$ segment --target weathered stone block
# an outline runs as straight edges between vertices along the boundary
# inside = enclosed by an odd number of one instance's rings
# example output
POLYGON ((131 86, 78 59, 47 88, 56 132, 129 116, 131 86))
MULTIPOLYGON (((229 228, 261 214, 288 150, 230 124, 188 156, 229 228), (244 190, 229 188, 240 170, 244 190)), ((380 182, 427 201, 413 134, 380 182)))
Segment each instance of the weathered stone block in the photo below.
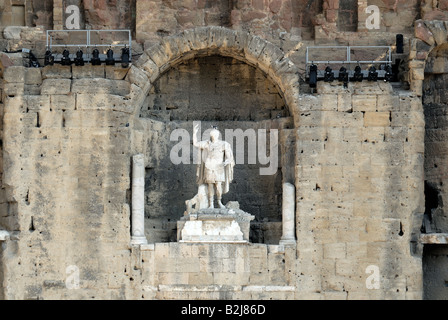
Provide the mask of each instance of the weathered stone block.
POLYGON ((25 84, 24 87, 24 94, 27 95, 40 95, 41 93, 41 85, 35 84, 30 84, 32 85, 25 84))
POLYGON ((11 97, 7 96, 5 100, 5 106, 3 112, 6 113, 25 113, 26 111, 26 102, 23 96, 19 95, 20 96, 13 96, 11 97))
POLYGON ((41 94, 44 95, 51 95, 55 94, 62 95, 70 93, 72 82, 70 79, 45 79, 42 84, 41 90, 41 94))
POLYGON ((24 102, 28 110, 37 111, 50 111, 50 96, 46 95, 28 95, 24 96, 24 102))
POLYGON ((361 126, 362 120, 362 112, 343 113, 335 111, 328 111, 324 112, 323 111, 324 123, 325 126, 334 127, 354 127, 361 126))
POLYGON ((10 96, 23 95, 25 92, 25 86, 23 82, 21 83, 5 83, 3 89, 5 95, 10 96))
POLYGON ((125 81, 116 80, 102 79, 97 78, 95 79, 77 79, 73 80, 72 89, 72 93, 87 94, 93 94, 97 95, 102 94, 111 94, 125 96, 130 93, 130 86, 129 82, 125 81))
POLYGON ((337 99, 338 111, 341 112, 349 112, 353 111, 352 100, 352 95, 349 93, 341 93, 337 96, 338 98, 337 99))
POLYGON ((43 128, 61 128, 62 126, 62 111, 58 110, 54 110, 56 111, 39 111, 39 126, 43 128))
POLYGON ((97 95, 93 94, 86 94, 78 93, 76 96, 76 109, 81 110, 111 110, 115 107, 119 107, 127 103, 123 100, 121 96, 112 95, 108 94, 97 95))
POLYGON ((23 83, 25 82, 25 78, 26 68, 22 66, 10 66, 4 71, 3 78, 7 83, 23 83))
POLYGON ((425 75, 424 70, 423 68, 419 69, 415 68, 411 70, 412 78, 414 80, 423 80, 425 79, 425 75))
POLYGON ((375 95, 353 95, 352 100, 353 111, 363 112, 367 111, 370 112, 375 112, 377 109, 377 96, 375 95))
POLYGON ((344 259, 346 256, 346 244, 344 243, 327 243, 329 244, 324 244, 323 249, 324 259, 344 259))
POLYGON ((125 68, 113 66, 105 66, 105 75, 106 79, 117 80, 124 80, 130 69, 131 68, 125 68))
POLYGON ((25 79, 24 80, 26 85, 38 85, 42 84, 42 73, 40 68, 26 68, 25 77, 25 79))
POLYGON ((432 34, 433 37, 436 45, 441 45, 445 43, 446 43, 447 37, 447 32, 444 21, 426 21, 425 24, 432 34))
POLYGON ((326 94, 322 96, 322 101, 321 110, 326 111, 337 111, 338 109, 338 95, 326 94))
POLYGON ((390 118, 391 114, 388 112, 366 112, 364 116, 364 126, 367 127, 385 127, 390 126, 390 118))
POLYGON ((89 64, 82 66, 72 66, 72 79, 93 78, 104 78, 105 76, 105 65, 96 66, 89 64))
POLYGON ((414 111, 410 111, 408 112, 392 112, 391 116, 392 120, 392 126, 411 127, 422 127, 422 129, 425 125, 425 120, 424 115, 422 112, 414 111))
POLYGON ((394 111, 398 111, 400 108, 400 100, 399 96, 391 95, 378 95, 377 100, 377 111, 381 112, 394 111))
POLYGON ((426 43, 431 46, 435 44, 435 41, 432 33, 426 26, 423 20, 417 20, 415 24, 415 36, 419 39, 423 40, 426 43))
POLYGON ((245 56, 248 61, 256 64, 259 56, 267 44, 267 42, 263 39, 257 36, 253 36, 250 40, 249 44, 248 45, 246 49, 245 47, 245 56))
POLYGON ((22 29, 25 27, 15 26, 7 26, 3 31, 3 36, 5 39, 14 40, 20 40, 22 29))
POLYGON ((131 83, 132 83, 140 87, 140 88, 144 88, 149 82, 149 80, 147 76, 143 71, 138 68, 134 66, 132 66, 129 71, 127 77, 131 83))
POLYGON ((161 72, 159 68, 156 64, 152 59, 148 58, 144 64, 143 65, 143 70, 148 73, 149 78, 151 83, 155 81, 159 76, 161 72))
POLYGON ((59 64, 56 64, 52 66, 45 66, 42 70, 42 78, 45 79, 50 79, 54 78, 61 79, 59 78, 68 79, 72 78, 72 75, 71 66, 63 66, 59 64))
POLYGON ((76 97, 74 94, 62 95, 57 94, 49 96, 51 97, 50 105, 51 109, 56 110, 75 110, 76 104, 76 97))
POLYGON ((161 71, 162 72, 166 70, 170 67, 169 63, 170 59, 170 57, 160 46, 152 45, 152 46, 148 48, 145 52, 161 71))

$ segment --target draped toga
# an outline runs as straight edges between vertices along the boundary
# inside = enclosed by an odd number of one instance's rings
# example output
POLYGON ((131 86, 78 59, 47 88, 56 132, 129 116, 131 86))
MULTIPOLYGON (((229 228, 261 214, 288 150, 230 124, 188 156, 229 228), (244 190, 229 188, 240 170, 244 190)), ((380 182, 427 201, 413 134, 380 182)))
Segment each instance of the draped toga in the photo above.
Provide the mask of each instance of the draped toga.
POLYGON ((235 164, 232 151, 231 146, 228 142, 220 140, 215 142, 209 141, 202 141, 197 144, 198 150, 198 159, 201 159, 197 169, 197 181, 198 185, 207 184, 223 183, 223 195, 229 191, 229 185, 233 180, 233 168, 235 164), (224 165, 225 160, 230 164, 224 165))

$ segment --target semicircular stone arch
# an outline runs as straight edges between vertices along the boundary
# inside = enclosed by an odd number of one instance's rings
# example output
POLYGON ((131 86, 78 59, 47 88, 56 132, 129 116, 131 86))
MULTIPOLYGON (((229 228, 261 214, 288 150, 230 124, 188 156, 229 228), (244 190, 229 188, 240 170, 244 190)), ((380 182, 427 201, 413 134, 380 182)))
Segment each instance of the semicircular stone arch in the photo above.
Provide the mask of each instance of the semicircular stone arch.
MULTIPOLYGON (((448 224, 447 211, 448 195, 446 169, 448 162, 447 152, 448 148, 445 141, 448 133, 448 117, 446 111, 448 104, 448 21, 428 21, 418 20, 415 25, 415 33, 416 37, 411 44, 410 75, 411 88, 415 94, 421 97, 422 101, 425 123, 424 181, 425 211, 421 229, 422 233, 441 234, 448 232, 448 224)), ((443 246, 424 243, 423 248, 422 262, 423 276, 423 298, 433 300, 441 299, 446 294, 441 290, 446 282, 446 276, 441 266, 448 253, 448 249, 443 246)))
MULTIPOLYGON (((294 183, 295 127, 297 123, 299 88, 299 75, 297 67, 274 45, 256 36, 220 27, 202 27, 182 32, 177 35, 167 37, 148 48, 136 63, 132 65, 127 77, 131 84, 131 99, 135 120, 140 125, 132 126, 134 130, 141 130, 139 142, 133 142, 136 153, 146 154, 146 175, 145 205, 146 227, 149 242, 175 241, 175 223, 185 209, 184 201, 191 198, 197 190, 194 167, 185 165, 175 165, 171 162, 170 153, 175 143, 169 139, 174 129, 181 129, 192 135, 192 119, 175 119, 164 120, 148 118, 142 115, 149 97, 164 79, 180 66, 190 68, 197 61, 206 61, 215 58, 219 61, 236 61, 259 74, 263 74, 264 81, 272 83, 275 88, 275 94, 281 95, 282 107, 288 116, 282 119, 243 120, 234 122, 222 119, 222 129, 239 130, 252 130, 258 134, 260 128, 279 128, 279 170, 270 176, 261 176, 258 172, 260 167, 266 167, 271 165, 250 164, 246 162, 243 166, 236 166, 234 183, 228 195, 223 197, 223 201, 239 201, 242 209, 256 216, 260 225, 255 227, 255 231, 269 229, 264 234, 255 236, 256 242, 277 243, 281 232, 281 216, 282 182, 294 183)), ((210 125, 210 119, 195 119, 202 122, 202 130, 210 125)), ((236 67, 234 62, 230 67, 236 67)))
MULTIPOLYGON (((412 39, 410 45, 409 70, 409 81, 411 89, 417 96, 423 96, 423 82, 425 78, 425 73, 433 73, 435 69, 440 69, 440 62, 443 60, 437 59, 437 51, 445 51, 448 43, 448 21, 444 21, 432 20, 434 21, 417 20, 415 23, 415 39, 412 39), (438 65, 434 68, 435 61, 438 65)), ((448 62, 447 64, 443 67, 448 68, 448 62)))
MULTIPOLYGON (((194 29, 186 30, 179 34, 163 38, 159 44, 154 44, 145 51, 138 61, 133 64, 129 73, 129 78, 133 89, 132 93, 133 105, 138 108, 148 93, 153 83, 168 70, 184 61, 203 56, 218 55, 234 58, 260 69, 264 73, 278 86, 292 115, 298 104, 299 86, 299 72, 297 66, 285 55, 283 51, 271 43, 259 37, 240 31, 236 31, 222 27, 200 27, 194 29)), ((139 110, 135 109, 133 113, 138 114, 139 110)))

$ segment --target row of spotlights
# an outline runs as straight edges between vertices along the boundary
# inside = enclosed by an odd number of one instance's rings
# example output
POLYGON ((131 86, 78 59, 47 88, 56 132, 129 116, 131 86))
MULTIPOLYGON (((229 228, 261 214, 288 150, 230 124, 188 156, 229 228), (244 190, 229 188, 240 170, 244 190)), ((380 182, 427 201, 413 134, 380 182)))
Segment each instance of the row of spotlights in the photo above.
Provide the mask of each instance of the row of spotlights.
MULTIPOLYGON (((72 61, 70 57, 70 53, 66 48, 62 54, 61 65, 72 65, 73 62, 77 66, 84 66, 85 62, 83 58, 84 53, 80 48, 76 53, 74 60, 72 61)), ((121 49, 122 53, 121 58, 121 63, 123 68, 129 67, 130 61, 130 49, 126 47, 121 49)), ((92 52, 92 57, 90 61, 91 65, 101 65, 102 62, 100 58, 100 52, 96 47, 92 52)), ((105 62, 106 65, 115 65, 114 53, 112 49, 108 49, 105 62)), ((47 50, 45 56, 45 65, 54 65, 55 59, 53 53, 49 50, 47 50)))
MULTIPOLYGON (((310 67, 309 83, 311 88, 315 88, 317 84, 318 79, 317 72, 318 70, 317 65, 312 64, 310 67)), ((349 79, 349 73, 345 67, 341 67, 339 71, 338 80, 344 83, 344 86, 347 86, 349 79)), ((360 82, 364 81, 364 75, 360 66, 356 66, 351 81, 360 82)), ((331 67, 327 66, 324 73, 324 82, 332 82, 336 79, 333 71, 331 67)), ((378 71, 374 66, 370 66, 367 78, 368 81, 378 81, 378 71)), ((389 82, 393 80, 392 66, 387 65, 385 69, 386 73, 385 74, 384 80, 389 82)))

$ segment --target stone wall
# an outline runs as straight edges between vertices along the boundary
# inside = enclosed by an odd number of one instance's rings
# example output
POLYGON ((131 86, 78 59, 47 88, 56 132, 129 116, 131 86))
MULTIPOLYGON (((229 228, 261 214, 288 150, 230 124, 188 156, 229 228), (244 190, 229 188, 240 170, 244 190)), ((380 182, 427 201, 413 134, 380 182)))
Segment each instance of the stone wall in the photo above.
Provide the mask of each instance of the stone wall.
POLYGON ((427 215, 431 222, 431 231, 441 233, 448 232, 448 219, 444 204, 448 202, 447 195, 444 168, 446 164, 445 137, 447 131, 445 110, 446 108, 446 86, 447 74, 426 74, 424 84, 424 92, 423 101, 425 108, 426 129, 425 148, 426 146, 425 161, 425 180, 427 184, 427 194, 430 195, 430 190, 433 190, 434 196, 434 202, 428 197, 427 215))
POLYGON ((121 265, 123 252, 128 252, 129 238, 129 206, 127 196, 129 187, 130 157, 132 147, 129 143, 131 132, 128 124, 132 108, 126 107, 124 97, 132 93, 129 82, 123 80, 127 71, 117 67, 87 67, 83 68, 54 66, 41 69, 18 67, 9 67, 4 74, 5 87, 4 138, 4 163, 3 186, 6 190, 7 216, 2 218, 2 225, 13 234, 13 241, 6 247, 5 278, 6 283, 16 282, 16 286, 8 286, 5 295, 8 299, 36 299, 52 296, 55 291, 60 298, 71 297, 70 292, 59 291, 65 287, 66 268, 71 265, 78 266, 84 280, 82 296, 118 297, 118 293, 112 291, 100 293, 112 266, 121 265), (95 74, 95 79, 80 79, 95 74), (27 91, 27 86, 34 86, 32 92, 27 91))
MULTIPOLYGON (((10 299, 93 298, 149 299, 154 298, 200 298, 303 299, 352 299, 371 298, 418 299, 422 297, 422 252, 418 237, 424 210, 424 119, 421 100, 416 92, 393 89, 389 83, 350 83, 347 90, 337 81, 332 84, 320 83, 316 94, 299 94, 299 69, 284 51, 262 38, 240 31, 216 27, 188 30, 148 46, 142 56, 129 70, 115 67, 48 67, 41 69, 10 67, 4 72, 3 185, 8 215, 1 217, 0 225, 12 233, 3 251, 5 287, 5 297, 10 299), (297 247, 293 248, 265 244, 229 245, 159 243, 130 248, 130 197, 131 157, 139 153, 148 154, 160 152, 149 142, 161 128, 161 122, 138 117, 147 106, 151 87, 172 68, 197 56, 228 56, 255 67, 268 76, 281 95, 289 113, 288 134, 282 141, 294 142, 295 155, 284 159, 297 190, 296 227, 297 247), (380 290, 369 289, 366 285, 368 266, 378 267, 380 290), (66 285, 70 265, 79 268, 80 288, 71 290, 66 285)), ((148 163, 147 168, 159 166, 148 163)))
POLYGON ((158 243, 154 245, 143 246, 133 254, 137 256, 136 261, 143 261, 136 266, 141 274, 143 287, 142 298, 149 299, 188 299, 195 300, 199 299, 258 300, 270 299, 279 300, 290 300, 295 298, 294 278, 292 274, 295 258, 295 250, 290 248, 283 248, 277 245, 198 244, 158 243))
POLYGON ((446 266, 448 262, 448 245, 425 245, 423 254, 424 286, 424 299, 429 300, 438 300, 446 298, 448 293, 447 276, 448 276, 446 266))
POLYGON ((313 31, 312 16, 322 10, 322 1, 314 1, 309 8, 310 14, 304 13, 308 3, 308 0, 292 1, 273 1, 257 0, 249 1, 245 0, 231 1, 165 1, 160 0, 151 2, 137 1, 137 39, 144 41, 162 35, 171 35, 183 30, 200 26, 221 26, 230 27, 238 30, 251 31, 258 35, 279 37, 279 33, 291 34, 300 37, 301 32, 300 27, 310 37, 313 31))
POLYGON ((39 1, 27 0, 18 0, 12 1, 8 0, 0 1, 0 26, 26 26, 31 27, 42 26, 46 28, 52 28, 53 24, 52 22, 53 18, 53 0, 43 0, 39 1))
POLYGON ((424 123, 421 101, 407 92, 394 91, 388 83, 350 83, 347 90, 335 82, 334 84, 318 83, 318 95, 301 95, 300 111, 301 119, 298 134, 296 181, 298 192, 297 226, 298 244, 298 271, 302 274, 297 287, 308 297, 316 296, 314 292, 321 291, 329 298, 355 299, 372 298, 419 298, 421 281, 417 275, 421 273, 421 253, 415 251, 424 209, 423 183, 424 123), (369 265, 377 265, 381 271, 381 291, 365 290, 364 278, 353 275, 363 273, 369 265))

